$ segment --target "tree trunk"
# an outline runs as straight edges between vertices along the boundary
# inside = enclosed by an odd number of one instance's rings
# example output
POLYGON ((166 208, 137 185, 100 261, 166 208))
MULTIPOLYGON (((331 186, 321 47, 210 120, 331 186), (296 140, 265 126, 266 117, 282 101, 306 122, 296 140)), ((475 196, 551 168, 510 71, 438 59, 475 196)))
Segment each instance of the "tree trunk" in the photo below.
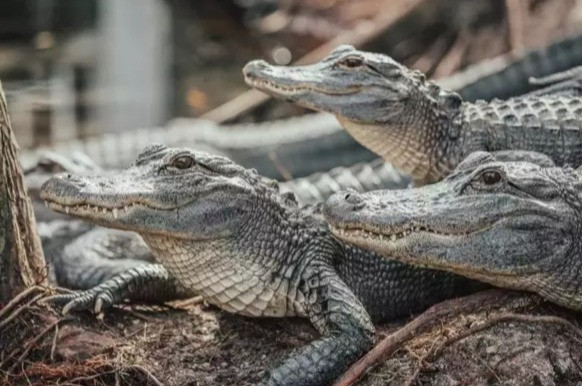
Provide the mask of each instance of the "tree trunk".
POLYGON ((40 241, 37 232, 32 206, 24 186, 22 171, 19 163, 18 150, 8 114, 6 101, 1 82, 0 84, 0 308, 16 295, 28 287, 46 282, 46 269, 40 241))

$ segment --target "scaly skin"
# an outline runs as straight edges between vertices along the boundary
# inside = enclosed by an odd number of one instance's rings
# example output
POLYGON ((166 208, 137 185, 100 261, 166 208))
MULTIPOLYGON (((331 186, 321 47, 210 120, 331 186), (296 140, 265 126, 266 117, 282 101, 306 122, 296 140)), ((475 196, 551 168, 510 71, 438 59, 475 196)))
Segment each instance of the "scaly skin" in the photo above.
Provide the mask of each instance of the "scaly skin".
MULTIPOLYGON (((153 257, 139 235, 132 232, 117 231, 93 226, 46 208, 39 196, 40 185, 58 172, 70 172, 74 174, 85 174, 99 169, 83 153, 70 158, 51 153, 45 153, 36 164, 25 172, 25 181, 33 199, 43 248, 48 265, 51 281, 65 288, 78 289, 89 289, 124 271, 152 263, 153 257)), ((280 184, 281 192, 294 192, 300 205, 313 204, 322 202, 334 193, 349 188, 359 191, 400 188, 408 186, 410 182, 409 178, 401 174, 390 165, 378 160, 378 162, 357 164, 349 168, 338 167, 324 173, 317 173, 311 176, 288 181, 280 184)), ((169 291, 167 297, 172 296, 173 292, 169 291)), ((161 301, 157 298, 152 301, 161 301)))
POLYGON ((47 179, 55 174, 62 172, 69 172, 77 174, 82 174, 100 171, 100 167, 84 154, 79 152, 75 152, 69 157, 50 151, 42 151, 33 163, 23 170, 25 184, 28 193, 32 201, 37 222, 46 222, 58 219, 66 219, 67 217, 56 213, 45 208, 40 197, 40 188, 47 179))
MULTIPOLYGON (((535 90, 534 86, 539 86, 530 82, 531 78, 544 78, 552 74, 564 71, 582 64, 582 35, 577 34, 557 41, 543 48, 525 53, 524 55, 516 58, 513 54, 505 55, 491 59, 487 59, 470 66, 438 83, 443 87, 458 92, 465 101, 472 102, 479 100, 505 99, 529 93, 535 90)), ((580 95, 579 87, 576 93, 580 95)), ((560 78, 551 82, 560 81, 560 78)))
POLYGON ((159 145, 150 147, 140 155, 134 166, 116 175, 84 177, 62 175, 52 178, 43 186, 42 197, 53 208, 104 226, 138 232, 150 247, 158 264, 167 271, 166 277, 160 270, 142 275, 136 272, 104 283, 97 288, 77 295, 52 299, 61 302, 71 301, 65 309, 97 308, 139 295, 139 287, 154 279, 156 287, 163 287, 167 281, 174 281, 188 294, 200 294, 209 302, 229 312, 256 317, 276 317, 299 316, 308 318, 323 336, 294 354, 271 372, 266 385, 327 385, 372 345, 374 329, 372 321, 406 315, 421 310, 439 300, 478 288, 479 284, 453 275, 405 266, 340 242, 332 236, 317 207, 300 208, 289 194, 280 194, 276 184, 224 158, 186 149, 170 149, 159 145))
POLYGON ((399 189, 408 187, 411 183, 410 177, 398 171, 391 164, 384 162, 381 158, 374 161, 356 164, 348 168, 344 167, 337 167, 326 172, 316 173, 307 177, 290 180, 280 184, 281 192, 293 192, 297 200, 300 205, 311 205, 324 202, 333 194, 346 189, 351 189, 361 192, 383 189, 399 189))
MULTIPOLYGON (((207 121, 190 119, 178 119, 168 127, 143 129, 110 134, 56 145, 51 149, 64 155, 74 151, 83 151, 104 168, 123 168, 129 165, 146 145, 153 143, 163 143, 169 146, 186 146, 223 155, 248 168, 256 168, 260 174, 281 180, 303 177, 318 172, 341 166, 347 167, 359 162, 370 161, 376 158, 374 154, 359 144, 344 131, 333 116, 321 113, 262 123, 220 126, 207 121)), ((580 34, 553 43, 545 48, 529 52, 518 58, 508 55, 482 61, 448 78, 438 80, 438 85, 458 92, 464 100, 470 102, 479 99, 506 98, 530 92, 535 88, 527 82, 529 77, 541 77, 582 64, 582 39, 580 34)), ((25 163, 35 159, 31 152, 24 152, 23 156, 25 163)))
POLYGON ((581 165, 582 161, 580 127, 582 123, 582 102, 579 98, 563 96, 533 96, 500 101, 469 103, 463 101, 459 95, 425 79, 424 74, 409 69, 385 55, 359 51, 350 46, 341 46, 320 62, 312 65, 295 67, 273 66, 261 60, 248 63, 243 71, 248 84, 276 97, 282 98, 309 108, 334 114, 343 126, 356 140, 399 168, 411 174, 414 180, 422 184, 438 181, 451 172, 466 156, 475 151, 492 151, 518 150, 543 153, 559 164, 581 165))
POLYGON ((418 189, 395 191, 380 191, 361 194, 353 192, 334 195, 326 204, 325 216, 336 236, 345 241, 376 252, 386 257, 415 265, 448 271, 497 286, 534 292, 558 304, 576 310, 582 310, 582 272, 581 268, 582 246, 579 235, 582 231, 582 201, 580 195, 581 181, 580 174, 569 168, 546 167, 524 162, 498 162, 489 153, 477 152, 467 158, 454 173, 441 182, 418 189))
POLYGON ((44 152, 34 165, 24 170, 25 184, 33 202, 38 230, 48 268, 50 280, 60 286, 73 289, 89 289, 123 272, 152 262, 153 258, 147 247, 138 235, 134 233, 95 227, 80 220, 75 219, 65 214, 60 214, 46 208, 40 197, 40 189, 43 183, 57 173, 66 172, 78 175, 101 172, 101 168, 83 153, 75 153, 70 158, 53 152, 44 152))

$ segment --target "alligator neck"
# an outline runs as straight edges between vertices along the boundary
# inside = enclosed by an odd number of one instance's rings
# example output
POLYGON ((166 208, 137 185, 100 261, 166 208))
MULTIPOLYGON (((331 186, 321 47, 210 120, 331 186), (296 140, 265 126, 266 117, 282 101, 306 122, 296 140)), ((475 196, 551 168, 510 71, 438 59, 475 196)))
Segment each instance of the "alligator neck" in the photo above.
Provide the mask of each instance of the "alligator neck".
POLYGON ((144 239, 158 262, 162 264, 184 285, 192 292, 201 294, 209 302, 229 312, 258 317, 263 316, 272 317, 305 316, 303 297, 296 276, 301 274, 301 269, 294 269, 300 259, 304 259, 308 245, 318 242, 308 235, 310 229, 317 229, 295 214, 301 214, 281 196, 273 194, 270 199, 264 197, 255 201, 247 222, 241 225, 242 231, 236 234, 210 240, 195 240, 143 234, 144 239))
POLYGON ((340 123, 357 141, 393 164, 398 168, 412 175, 415 182, 427 183, 437 181, 450 172, 456 164, 456 150, 459 146, 459 123, 456 118, 461 110, 457 107, 448 105, 446 97, 437 97, 433 95, 422 94, 411 97, 411 102, 406 104, 406 110, 392 116, 384 122, 372 123, 363 123, 355 122, 341 116, 336 116, 340 123))

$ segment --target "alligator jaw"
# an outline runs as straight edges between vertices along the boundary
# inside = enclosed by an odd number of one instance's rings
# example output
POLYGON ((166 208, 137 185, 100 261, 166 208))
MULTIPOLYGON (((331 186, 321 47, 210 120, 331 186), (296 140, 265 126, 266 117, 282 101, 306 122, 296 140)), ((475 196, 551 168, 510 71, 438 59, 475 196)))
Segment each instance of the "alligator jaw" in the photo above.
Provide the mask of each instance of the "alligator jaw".
POLYGON ((423 226, 413 226, 386 232, 378 229, 368 229, 346 226, 331 225, 330 227, 333 234, 337 237, 345 241, 362 247, 371 249, 385 254, 390 253, 396 253, 403 250, 412 243, 420 242, 429 238, 437 239, 442 243, 448 243, 452 244, 463 238, 480 231, 456 232, 446 232, 429 229, 423 226))
POLYGON ((56 202, 49 199, 44 199, 45 206, 46 206, 55 211, 78 217, 97 219, 108 221, 114 221, 127 215, 138 206, 145 206, 137 203, 129 203, 118 206, 111 206, 107 207, 90 203, 66 204, 56 202))
POLYGON ((417 256, 406 252, 410 247, 425 242, 435 242, 447 248, 456 248, 459 243, 477 233, 484 232, 490 227, 466 233, 446 233, 429 231, 425 228, 418 227, 398 233, 387 234, 369 230, 331 226, 332 233, 340 239, 356 246, 373 251, 379 254, 394 258, 402 262, 423 268, 443 270, 504 287, 512 288, 520 282, 521 278, 517 273, 510 270, 497 270, 493 271, 465 262, 450 261, 438 258, 430 257, 430 253, 425 256, 417 256))
POLYGON ((284 86, 279 85, 266 79, 253 77, 254 78, 244 77, 247 84, 252 87, 277 97, 287 97, 304 95, 308 93, 323 94, 333 96, 333 95, 342 96, 357 93, 361 88, 350 88, 342 90, 329 90, 306 85, 284 86))
POLYGON ((272 94, 279 96, 291 96, 305 93, 306 91, 310 91, 310 88, 303 86, 286 87, 277 85, 276 84, 264 79, 250 78, 245 78, 247 84, 254 88, 258 89, 267 93, 272 94))
MULTIPOLYGON (((298 81, 292 74, 296 69, 292 67, 286 67, 272 66, 261 60, 249 62, 243 69, 244 79, 248 85, 273 96, 285 98, 293 100, 297 99, 298 104, 304 102, 305 96, 310 94, 315 95, 342 96, 356 93, 361 90, 361 87, 349 86, 335 87, 329 87, 319 79, 298 81)), ((310 108, 318 109, 316 105, 309 104, 310 108)))

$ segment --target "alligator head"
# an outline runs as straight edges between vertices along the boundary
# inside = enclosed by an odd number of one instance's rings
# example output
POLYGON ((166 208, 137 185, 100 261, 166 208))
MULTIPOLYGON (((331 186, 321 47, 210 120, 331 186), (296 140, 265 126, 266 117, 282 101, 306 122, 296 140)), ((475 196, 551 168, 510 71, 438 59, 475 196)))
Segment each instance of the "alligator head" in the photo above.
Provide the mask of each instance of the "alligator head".
POLYGON ((444 90, 435 84, 427 81, 421 72, 409 69, 385 55, 360 51, 350 46, 340 46, 320 62, 304 66, 272 66, 261 60, 252 61, 244 67, 243 72, 246 81, 249 85, 276 97, 285 99, 311 109, 332 113, 356 140, 405 171, 412 173, 416 179, 425 178, 430 168, 439 160, 429 159, 428 153, 437 153, 440 146, 445 149, 445 140, 454 141, 458 134, 450 123, 450 117, 457 114, 462 101, 456 93, 444 90))
POLYGON ((580 254, 581 213, 582 203, 577 191, 578 179, 574 171, 567 168, 545 168, 529 163, 496 162, 488 153, 474 153, 458 166, 454 173, 441 182, 418 189, 394 191, 378 191, 361 194, 353 192, 337 194, 329 200, 324 211, 333 233, 341 239, 393 259, 419 266, 445 270, 502 287, 534 291, 551 300, 571 308, 582 309, 582 294, 578 286, 582 280, 580 254))
POLYGON ((85 219, 100 225, 143 233, 165 235, 203 240, 220 238, 236 232, 243 223, 244 212, 253 208, 249 202, 256 192, 258 177, 256 173, 245 169, 226 158, 188 149, 169 149, 162 145, 154 145, 147 148, 138 158, 134 165, 120 172, 89 176, 78 176, 71 174, 60 174, 46 182, 42 188, 41 197, 52 209, 85 219))
POLYGON ((268 288, 273 267, 277 262, 273 255, 289 251, 293 233, 289 231, 289 238, 279 237, 286 230, 282 212, 298 207, 287 196, 279 194, 275 183, 260 176, 253 170, 245 169, 226 158, 188 149, 167 148, 161 145, 154 145, 147 148, 130 168, 115 173, 87 176, 59 175, 52 178, 43 185, 41 195, 50 208, 105 226, 139 233, 152 251, 156 260, 163 264, 181 284, 193 292, 202 294, 210 302, 228 311, 254 316, 268 315, 277 316, 302 314, 302 308, 297 308, 282 289, 278 292, 268 288))

